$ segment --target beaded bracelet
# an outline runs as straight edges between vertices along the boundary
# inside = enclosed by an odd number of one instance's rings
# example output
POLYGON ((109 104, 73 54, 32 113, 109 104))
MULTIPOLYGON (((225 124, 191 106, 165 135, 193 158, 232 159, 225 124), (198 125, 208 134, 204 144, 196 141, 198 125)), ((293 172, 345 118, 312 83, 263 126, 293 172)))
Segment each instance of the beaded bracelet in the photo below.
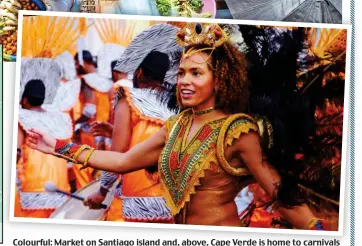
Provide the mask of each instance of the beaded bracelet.
POLYGON ((91 156, 95 149, 87 145, 80 145, 66 141, 67 140, 57 140, 56 142, 55 151, 54 155, 58 157, 62 158, 74 163, 78 163, 76 160, 79 156, 84 150, 89 150, 86 157, 81 169, 87 168, 88 166, 88 162, 91 156))
POLYGON ((80 170, 84 169, 88 167, 88 162, 91 156, 95 149, 94 148, 90 148, 89 153, 88 151, 86 158, 85 156, 85 160, 80 170))
POLYGON ((311 230, 324 230, 322 231, 326 230, 326 229, 323 224, 324 224, 324 220, 322 220, 317 218, 313 218, 308 224, 306 229, 311 230))

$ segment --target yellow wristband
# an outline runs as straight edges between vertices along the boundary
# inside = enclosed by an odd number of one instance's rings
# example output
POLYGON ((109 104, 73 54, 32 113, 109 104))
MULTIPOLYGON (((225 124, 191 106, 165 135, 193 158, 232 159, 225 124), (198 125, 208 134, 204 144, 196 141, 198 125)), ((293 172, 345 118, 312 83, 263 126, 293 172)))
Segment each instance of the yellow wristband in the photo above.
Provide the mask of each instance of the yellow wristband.
POLYGON ((83 150, 88 149, 90 149, 90 146, 86 145, 82 145, 74 154, 72 157, 73 159, 77 159, 83 150))
POLYGON ((83 164, 81 169, 87 168, 88 166, 88 162, 91 156, 95 149, 94 148, 90 148, 90 149, 86 157, 85 156, 85 160, 83 164))

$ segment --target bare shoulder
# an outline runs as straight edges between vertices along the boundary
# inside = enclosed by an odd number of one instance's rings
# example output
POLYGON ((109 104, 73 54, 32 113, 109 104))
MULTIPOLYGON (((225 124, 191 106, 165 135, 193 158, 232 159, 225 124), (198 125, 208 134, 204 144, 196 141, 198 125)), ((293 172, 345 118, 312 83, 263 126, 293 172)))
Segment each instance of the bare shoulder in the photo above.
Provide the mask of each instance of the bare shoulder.
POLYGON ((115 125, 120 125, 122 126, 126 123, 124 122, 129 122, 131 119, 131 109, 129 105, 125 99, 120 99, 117 103, 114 108, 114 117, 115 125))
POLYGON ((120 111, 124 112, 125 110, 129 110, 130 108, 128 103, 126 99, 124 98, 120 98, 122 99, 119 99, 116 105, 115 110, 116 111, 120 111))
POLYGON ((243 153, 253 150, 259 149, 261 148, 260 137, 259 133, 255 131, 250 131, 247 133, 245 133, 241 135, 238 139, 236 139, 233 145, 238 152, 243 153))

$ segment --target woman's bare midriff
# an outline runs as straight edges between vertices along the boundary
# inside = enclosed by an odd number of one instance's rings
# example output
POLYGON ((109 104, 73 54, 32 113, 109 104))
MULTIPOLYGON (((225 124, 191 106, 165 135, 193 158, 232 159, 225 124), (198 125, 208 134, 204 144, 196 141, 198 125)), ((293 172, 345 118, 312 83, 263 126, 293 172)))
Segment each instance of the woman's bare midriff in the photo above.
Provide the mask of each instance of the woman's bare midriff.
POLYGON ((201 180, 201 186, 196 186, 196 193, 192 195, 190 201, 186 206, 185 222, 186 224, 205 225, 234 226, 242 226, 242 225, 237 212, 237 207, 234 200, 241 187, 237 185, 240 181, 240 177, 228 177, 226 180, 224 175, 207 172, 206 174, 207 178, 201 180))
POLYGON ((229 226, 242 226, 242 225, 237 213, 237 209, 236 205, 234 201, 231 201, 222 205, 210 205, 207 207, 202 207, 196 208, 192 206, 187 206, 186 219, 186 224, 201 225, 229 226))

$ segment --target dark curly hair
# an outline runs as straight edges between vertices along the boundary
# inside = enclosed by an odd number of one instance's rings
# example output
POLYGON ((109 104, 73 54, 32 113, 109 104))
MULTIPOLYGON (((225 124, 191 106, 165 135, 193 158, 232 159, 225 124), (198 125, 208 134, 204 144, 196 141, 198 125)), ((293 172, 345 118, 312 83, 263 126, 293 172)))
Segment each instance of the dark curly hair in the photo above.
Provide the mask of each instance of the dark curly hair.
MULTIPOLYGON (((203 50, 201 52, 211 55, 211 61, 209 64, 210 69, 212 69, 214 82, 217 86, 216 97, 216 101, 217 107, 227 113, 240 113, 246 110, 249 98, 249 83, 247 77, 247 61, 243 54, 234 46, 230 42, 226 42, 221 46, 220 46, 215 49, 206 49, 210 47, 204 44, 190 45, 185 49, 185 53, 192 49, 195 50, 203 50)), ((182 106, 179 93, 177 93, 177 101, 182 109, 182 106)))

